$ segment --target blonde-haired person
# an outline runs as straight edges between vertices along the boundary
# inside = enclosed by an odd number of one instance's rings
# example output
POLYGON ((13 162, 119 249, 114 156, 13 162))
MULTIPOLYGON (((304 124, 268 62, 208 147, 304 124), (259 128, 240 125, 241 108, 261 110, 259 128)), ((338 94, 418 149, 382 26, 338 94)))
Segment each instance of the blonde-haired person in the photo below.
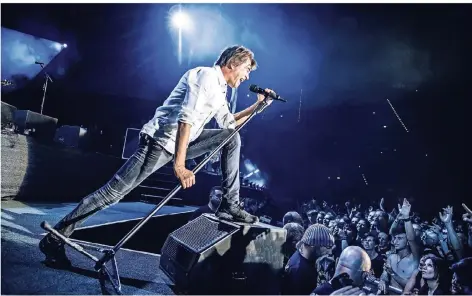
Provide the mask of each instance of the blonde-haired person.
MULTIPOLYGON (((195 175, 185 167, 185 160, 200 156, 213 150, 239 125, 244 122, 260 102, 265 99, 263 95, 258 95, 257 100, 253 105, 235 114, 230 113, 226 97, 227 87, 237 88, 241 83, 249 79, 250 74, 257 66, 253 52, 244 46, 232 46, 223 50, 213 67, 197 67, 189 70, 183 75, 162 106, 157 108, 152 119, 143 126, 140 135, 139 145, 135 152, 106 184, 80 201, 76 208, 55 225, 55 229, 68 238, 78 226, 93 214, 118 202, 150 175, 172 160, 175 174, 185 190, 195 184, 195 175), (220 129, 203 129, 212 118, 216 119, 220 129)), ((256 223, 258 218, 241 209, 239 201, 239 168, 241 140, 237 133, 222 149, 221 161, 223 178, 222 187, 223 194, 221 203, 215 214, 218 218, 251 223, 256 223)), ((64 245, 50 233, 39 244, 40 249, 46 256, 45 264, 59 268, 68 268, 71 264, 65 253, 64 245)), ((273 91, 267 88, 268 93, 273 91)))

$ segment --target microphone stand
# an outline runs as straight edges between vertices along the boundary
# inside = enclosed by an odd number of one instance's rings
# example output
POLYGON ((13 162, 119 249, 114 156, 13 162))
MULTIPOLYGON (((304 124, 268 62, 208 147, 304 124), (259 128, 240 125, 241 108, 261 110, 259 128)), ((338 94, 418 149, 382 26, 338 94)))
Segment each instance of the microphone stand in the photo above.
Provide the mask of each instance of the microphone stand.
MULTIPOLYGON (((96 257, 86 251, 79 245, 73 242, 53 228, 50 224, 45 221, 41 222, 41 227, 45 230, 55 235, 63 242, 95 262, 94 268, 98 273, 99 280, 101 287, 103 293, 110 293, 106 288, 106 283, 110 283, 114 291, 120 295, 122 295, 120 278, 115 255, 130 238, 156 213, 174 196, 182 189, 182 185, 179 183, 147 216, 143 218, 111 249, 99 249, 103 254, 101 258, 96 257), (111 260, 111 271, 105 264, 111 260)), ((244 122, 235 128, 226 139, 221 142, 204 160, 195 167, 192 171, 195 174, 203 168, 213 156, 221 150, 233 137, 241 129, 257 114, 261 113, 268 105, 267 102, 268 96, 266 95, 264 101, 259 102, 255 109, 244 122)))
MULTIPOLYGON (((48 84, 48 80, 49 81, 52 83, 53 81, 50 76, 49 76, 47 72, 44 72, 45 77, 45 81, 43 85, 43 95, 41 107, 40 114, 43 114, 43 110, 45 101, 47 88, 48 84)), ((40 65, 42 69, 44 69, 44 65, 42 62, 40 65)))

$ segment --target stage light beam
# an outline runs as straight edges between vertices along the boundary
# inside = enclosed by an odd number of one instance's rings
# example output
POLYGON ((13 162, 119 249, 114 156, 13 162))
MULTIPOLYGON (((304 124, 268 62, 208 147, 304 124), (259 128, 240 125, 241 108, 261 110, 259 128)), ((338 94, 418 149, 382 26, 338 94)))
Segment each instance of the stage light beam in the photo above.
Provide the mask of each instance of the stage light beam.
POLYGON ((182 45, 183 31, 187 31, 190 29, 191 25, 191 20, 188 14, 182 11, 182 7, 180 5, 179 8, 176 12, 172 14, 171 19, 172 26, 178 29, 178 60, 180 66, 182 63, 182 45))

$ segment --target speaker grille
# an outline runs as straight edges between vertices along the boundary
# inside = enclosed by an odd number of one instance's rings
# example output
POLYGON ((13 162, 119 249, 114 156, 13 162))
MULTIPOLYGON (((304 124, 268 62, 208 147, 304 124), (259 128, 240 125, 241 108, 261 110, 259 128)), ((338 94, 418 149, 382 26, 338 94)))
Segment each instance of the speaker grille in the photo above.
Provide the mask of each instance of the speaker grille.
POLYGON ((232 231, 236 229, 236 227, 209 219, 202 216, 188 223, 193 227, 183 227, 173 232, 170 236, 189 248, 194 252, 199 253, 203 251, 225 237, 232 231))
POLYGON ((213 246, 239 228, 230 224, 219 221, 215 221, 204 216, 200 216, 170 234, 163 247, 162 252, 168 259, 176 264, 187 273, 198 259, 202 252, 213 246))

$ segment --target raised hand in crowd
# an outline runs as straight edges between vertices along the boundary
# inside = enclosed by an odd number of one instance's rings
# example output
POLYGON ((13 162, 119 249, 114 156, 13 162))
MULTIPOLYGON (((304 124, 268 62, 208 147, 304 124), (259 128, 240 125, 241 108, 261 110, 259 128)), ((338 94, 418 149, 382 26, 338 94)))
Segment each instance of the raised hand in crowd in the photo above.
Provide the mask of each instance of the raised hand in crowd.
POLYGON ((398 204, 398 208, 399 212, 398 217, 400 219, 405 220, 410 218, 411 205, 406 198, 405 198, 402 205, 398 204))
POLYGON ((464 209, 466 212, 466 213, 462 215, 462 217, 464 222, 471 223, 472 225, 472 212, 463 202, 462 205, 464 209))
POLYGON ((447 208, 443 208, 443 212, 439 212, 439 216, 441 220, 445 225, 451 223, 452 223, 452 218, 453 208, 450 206, 445 207, 447 208))
POLYGON ((384 209, 384 205, 385 201, 384 198, 381 198, 379 206, 382 211, 386 212, 385 207, 384 209))

